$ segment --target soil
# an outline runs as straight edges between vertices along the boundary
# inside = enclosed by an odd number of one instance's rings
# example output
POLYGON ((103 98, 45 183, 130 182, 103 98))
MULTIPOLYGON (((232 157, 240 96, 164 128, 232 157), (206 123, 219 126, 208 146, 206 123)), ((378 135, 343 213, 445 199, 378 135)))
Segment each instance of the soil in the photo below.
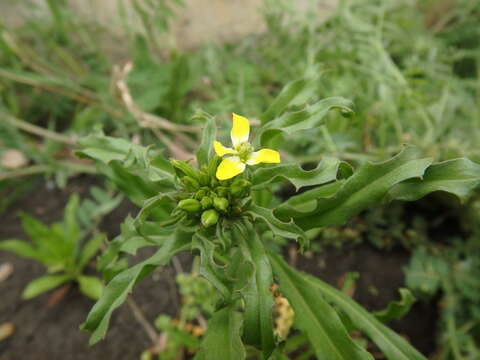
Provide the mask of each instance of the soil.
MULTIPOLYGON (((78 327, 84 320, 93 303, 72 286, 62 297, 61 290, 26 301, 21 299, 21 292, 29 281, 43 274, 44 270, 41 265, 6 252, 0 252, 0 264, 9 262, 14 270, 11 276, 0 282, 0 325, 7 322, 13 323, 15 329, 13 335, 0 342, 0 360, 22 360, 26 359, 45 360, 68 359, 74 360, 137 359, 144 350, 150 348, 152 344, 144 329, 139 324, 126 304, 114 312, 106 339, 92 347, 88 347, 88 334, 81 332, 78 327)), ((299 256, 296 262, 297 267, 336 286, 346 272, 357 271, 360 275, 353 298, 370 310, 382 309, 391 301, 398 298, 397 289, 403 285, 402 267, 408 262, 409 253, 396 249, 386 254, 367 245, 361 245, 349 249, 331 250, 309 257, 299 256)), ((75 193, 85 197, 93 180, 89 177, 82 176, 71 181, 66 189, 49 188, 46 183, 39 181, 36 186, 36 190, 17 202, 6 212, 0 216, 0 239, 16 238, 25 239, 17 214, 20 210, 31 214, 47 223, 59 220, 63 214, 63 208, 70 194, 75 193)), ((132 297, 150 323, 161 313, 175 315, 179 307, 179 299, 174 280, 175 272, 172 266, 167 266, 143 280, 136 288, 132 297)), ((426 355, 433 353, 437 312, 436 304, 417 303, 406 317, 389 325, 409 339, 416 348, 426 355)), ((136 208, 126 201, 102 221, 101 228, 112 238, 119 232, 119 224, 128 213, 135 214, 136 208)), ((189 268, 190 258, 188 254, 179 259, 185 269, 189 268)))

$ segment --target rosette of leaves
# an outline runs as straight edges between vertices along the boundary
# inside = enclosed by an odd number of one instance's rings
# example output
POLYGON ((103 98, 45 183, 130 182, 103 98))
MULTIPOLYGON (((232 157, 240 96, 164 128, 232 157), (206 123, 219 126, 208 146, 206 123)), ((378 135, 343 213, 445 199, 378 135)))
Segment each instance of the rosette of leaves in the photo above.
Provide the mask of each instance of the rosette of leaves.
POLYGON ((80 203, 79 197, 75 195, 71 196, 65 208, 63 221, 54 223, 49 226, 27 214, 21 214, 22 226, 26 234, 30 237, 31 241, 26 241, 15 239, 11 239, 0 241, 0 250, 11 251, 19 256, 37 261, 44 265, 48 273, 29 282, 23 292, 22 297, 26 299, 30 299, 43 293, 54 289, 68 282, 74 282, 78 284, 80 292, 95 300, 99 298, 103 288, 103 284, 99 277, 85 274, 86 267, 97 254, 105 238, 104 234, 98 233, 90 234, 94 223, 97 219, 109 212, 118 205, 122 198, 121 195, 113 198, 99 188, 92 187, 92 199, 87 199, 80 203))
MULTIPOLYGON (((189 250, 200 257, 200 274, 208 280, 217 291, 219 299, 195 358, 212 360, 245 359, 248 349, 255 349, 262 359, 284 359, 282 339, 276 338, 273 331, 273 293, 269 290, 275 281, 295 312, 294 327, 305 335, 315 356, 320 359, 373 359, 372 355, 350 337, 349 332, 356 329, 373 341, 388 359, 397 360, 426 359, 403 338, 342 292, 314 277, 294 269, 269 247, 263 234, 266 228, 276 236, 298 241, 303 248, 308 246, 305 230, 342 224, 350 217, 367 208, 389 199, 415 200, 433 191, 447 191, 463 197, 480 182, 480 166, 464 158, 433 165, 431 159, 418 157, 416 150, 407 146, 398 156, 381 163, 368 163, 354 172, 348 165, 336 159, 326 157, 314 170, 305 171, 299 164, 274 164, 256 166, 228 181, 219 181, 214 175, 218 159, 214 156, 212 144, 216 137, 216 128, 213 118, 206 122, 195 164, 166 159, 159 151, 100 134, 91 135, 80 142, 82 149, 78 154, 96 159, 102 171, 141 208, 137 218, 124 221, 121 235, 112 241, 100 264, 110 280, 102 296, 92 309, 83 325, 84 330, 91 332, 91 343, 95 343, 104 337, 113 311, 121 305, 137 283, 155 269, 168 263, 173 256, 189 250), (307 186, 311 188, 282 203, 272 200, 271 191, 281 181, 289 181, 297 190, 307 186), (137 248, 151 246, 158 248, 151 257, 131 267, 126 267, 122 259, 123 253, 135 254, 137 248)), ((352 113, 346 100, 339 98, 325 99, 299 110, 291 110, 290 106, 309 93, 309 83, 301 79, 287 86, 261 118, 261 126, 254 131, 261 146, 280 143, 285 136, 319 126, 329 111, 336 108, 347 114, 352 113)))

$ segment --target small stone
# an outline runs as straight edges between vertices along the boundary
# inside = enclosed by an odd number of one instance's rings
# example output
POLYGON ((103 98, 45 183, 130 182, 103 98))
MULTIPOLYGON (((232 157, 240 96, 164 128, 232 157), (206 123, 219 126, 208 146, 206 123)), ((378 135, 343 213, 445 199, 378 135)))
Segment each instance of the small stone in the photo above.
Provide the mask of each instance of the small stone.
POLYGON ((15 149, 7 149, 2 155, 0 163, 2 167, 9 169, 15 169, 20 168, 24 166, 28 163, 28 160, 23 153, 15 149))
POLYGON ((14 325, 12 323, 8 322, 6 323, 0 324, 0 341, 2 341, 6 339, 12 335, 14 333, 15 329, 14 325))

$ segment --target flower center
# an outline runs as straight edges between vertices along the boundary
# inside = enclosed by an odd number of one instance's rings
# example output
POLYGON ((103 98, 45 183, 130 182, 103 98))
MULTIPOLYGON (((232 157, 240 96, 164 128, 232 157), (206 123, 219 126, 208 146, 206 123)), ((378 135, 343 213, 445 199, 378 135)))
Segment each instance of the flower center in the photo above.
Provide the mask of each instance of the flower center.
POLYGON ((253 146, 249 143, 248 142, 244 142, 239 145, 236 148, 238 155, 243 162, 247 161, 250 155, 253 151, 254 150, 253 146))

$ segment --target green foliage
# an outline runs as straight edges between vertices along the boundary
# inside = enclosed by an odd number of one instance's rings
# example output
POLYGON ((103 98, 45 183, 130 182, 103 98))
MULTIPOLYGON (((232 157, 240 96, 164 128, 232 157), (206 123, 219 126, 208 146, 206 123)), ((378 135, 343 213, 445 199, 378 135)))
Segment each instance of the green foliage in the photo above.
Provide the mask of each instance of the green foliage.
POLYGON ((277 277, 280 285, 280 289, 289 300, 296 314, 295 319, 296 324, 307 336, 316 353, 317 358, 340 359, 372 359, 374 358, 363 349, 350 338, 336 311, 326 302, 322 299, 323 293, 317 288, 312 286, 302 274, 294 270, 279 258, 272 254, 271 258, 275 276, 277 277))
MULTIPOLYGON (((415 150, 407 147, 403 152, 392 159, 378 164, 366 164, 340 186, 335 193, 320 197, 317 194, 313 195, 315 191, 310 189, 312 208, 307 211, 289 205, 295 203, 296 199, 294 196, 281 206, 278 211, 283 215, 292 217, 297 224, 305 230, 317 227, 342 224, 351 216, 382 200, 392 186, 405 180, 416 177, 421 177, 426 169, 431 163, 431 159, 417 159, 415 150)), ((302 198, 308 195, 302 193, 302 198)))
POLYGON ((43 264, 46 268, 49 275, 42 276, 30 282, 25 289, 22 296, 28 299, 53 289, 69 281, 74 281, 78 283, 80 291, 87 296, 95 300, 99 298, 103 288, 103 284, 97 277, 83 275, 85 268, 98 252, 105 239, 104 234, 94 234, 87 237, 94 222, 117 206, 122 197, 118 197, 113 199, 104 192, 98 188, 92 188, 92 193, 97 200, 104 200, 100 207, 95 205, 95 200, 86 200, 80 204, 78 196, 71 196, 66 206, 63 222, 48 226, 26 214, 21 214, 24 231, 30 236, 31 242, 13 239, 0 241, 0 249, 13 252, 17 255, 35 260, 43 264), (95 207, 95 211, 91 211, 92 206, 95 207))
POLYGON ((429 168, 421 179, 413 179, 398 185, 389 192, 389 197, 402 200, 413 201, 418 199, 433 191, 444 191, 454 194, 464 201, 474 188, 478 185, 480 177, 480 165, 467 159, 454 159, 437 164, 429 168))
POLYGON ((407 314, 414 303, 416 299, 409 290, 404 288, 400 288, 399 292, 401 296, 401 299, 397 301, 393 301, 388 304, 387 308, 383 309, 374 313, 375 317, 384 323, 392 320, 400 318, 407 314))
POLYGON ((149 258, 130 268, 120 273, 111 280, 105 289, 100 299, 91 310, 86 321, 82 326, 82 329, 93 332, 89 342, 93 344, 99 341, 105 336, 109 323, 112 312, 126 300, 128 294, 136 283, 156 268, 166 264, 172 256, 185 249, 189 235, 178 231, 170 236, 162 247, 153 255, 149 258))
POLYGON ((245 359, 246 353, 241 338, 242 314, 235 310, 235 304, 229 306, 216 311, 209 322, 209 326, 207 332, 198 352, 194 359, 201 360, 205 360, 210 359, 214 360, 233 359, 245 359))
MULTIPOLYGON (((154 269, 167 263, 171 257, 183 251, 190 250, 200 255, 199 274, 209 281, 220 296, 197 354, 197 358, 240 359, 246 356, 244 345, 249 345, 264 357, 281 356, 280 339, 273 337, 273 294, 269 289, 277 278, 281 289, 296 313, 295 326, 305 333, 317 357, 363 359, 368 359, 372 356, 349 337, 344 322, 348 318, 348 328, 352 327, 365 333, 383 352, 388 359, 425 359, 409 343, 384 325, 375 317, 341 292, 315 278, 294 270, 264 244, 269 236, 258 236, 268 227, 274 236, 296 239, 305 247, 306 236, 300 225, 306 229, 343 223, 350 217, 386 199, 389 192, 399 184, 411 184, 410 179, 419 178, 432 169, 439 178, 449 178, 452 168, 431 166, 432 159, 417 159, 418 153, 412 148, 407 148, 394 158, 378 164, 366 164, 353 174, 351 168, 334 159, 330 159, 318 166, 311 177, 305 177, 305 170, 284 164, 284 172, 275 171, 277 166, 256 167, 232 180, 220 181, 214 176, 220 159, 204 149, 198 153, 200 167, 196 168, 187 162, 170 159, 172 171, 159 181, 168 181, 174 189, 159 194, 145 201, 136 219, 127 219, 122 228, 122 234, 114 240, 102 259, 101 266, 111 279, 101 298, 93 308, 82 328, 93 333, 90 342, 95 343, 105 335, 112 312, 123 303, 135 284, 154 269), (280 175, 295 185, 315 187, 273 208, 257 206, 252 199, 253 194, 268 190, 240 191, 244 186, 248 189, 254 182, 268 184, 280 175), (134 253, 142 246, 157 246, 159 250, 150 258, 128 269, 122 261, 122 253, 134 253)), ((124 180, 115 178, 127 174, 142 180, 147 187, 153 186, 159 178, 150 176, 156 171, 153 159, 164 165, 166 161, 157 152, 135 145, 124 144, 115 150, 116 139, 100 136, 111 153, 103 152, 95 137, 81 143, 85 147, 78 154, 88 155, 107 165, 103 171, 116 185, 124 180), (111 163, 116 163, 121 172, 111 173, 111 163)), ((414 299, 407 290, 401 290, 402 299, 376 315, 384 321, 405 315, 414 299)), ((442 181, 424 193, 445 189, 455 194, 465 194, 480 180, 474 175, 452 187, 445 187, 442 181)), ((212 123, 208 122, 204 131, 204 139, 212 138, 212 123)), ((459 161, 461 166, 473 167, 469 161, 459 161)), ((424 176, 421 181, 429 182, 432 176, 424 176)), ((401 197, 401 190, 397 190, 396 196, 401 197)), ((126 192, 134 199, 135 194, 126 192)))
MULTIPOLYGON (((201 255, 200 273, 213 283, 221 298, 216 305, 215 327, 201 353, 220 341, 220 329, 232 330, 231 344, 248 343, 273 356, 284 359, 278 339, 272 339, 269 331, 271 298, 264 283, 271 282, 270 265, 264 254, 287 238, 296 240, 305 248, 320 227, 322 240, 337 241, 338 225, 365 210, 389 200, 413 201, 437 191, 452 193, 467 203, 479 182, 479 166, 464 157, 432 165, 426 156, 444 160, 468 155, 479 161, 478 102, 478 6, 470 1, 458 1, 449 12, 439 13, 435 2, 358 0, 341 3, 336 14, 322 24, 307 18, 298 21, 297 14, 275 1, 266 16, 269 33, 224 46, 207 46, 188 53, 176 50, 166 54, 160 40, 176 10, 172 1, 133 1, 133 9, 141 28, 131 26, 125 1, 118 1, 126 39, 124 44, 135 65, 128 78, 111 74, 115 58, 102 48, 107 33, 74 15, 67 2, 45 1, 51 16, 29 18, 19 30, 1 26, 0 107, 0 140, 7 149, 18 149, 30 163, 19 171, 2 168, 0 179, 13 179, 2 184, 2 196, 20 188, 15 177, 39 173, 53 175, 61 186, 73 172, 101 173, 142 209, 136 219, 126 218, 120 235, 111 242, 98 264, 110 286, 106 297, 87 320, 85 328, 94 332, 93 342, 104 336, 110 315, 136 283, 154 267, 164 264, 176 250, 167 250, 174 231, 186 232, 178 251, 191 250, 201 255), (198 111, 199 107, 215 115, 236 111, 260 119, 256 141, 276 148, 284 143, 282 157, 293 163, 260 166, 228 183, 211 182, 216 166, 211 145, 217 130, 223 135, 225 115, 215 119, 198 111), (161 151, 176 143, 192 154, 198 137, 194 129, 186 135, 176 126, 201 123, 205 128, 197 154, 197 169, 193 163, 168 162, 161 151), (163 255, 141 266, 128 269, 127 256, 146 246, 163 249, 163 255), (123 79, 137 106, 153 121, 152 132, 145 130, 145 118, 125 107, 116 84, 123 79), (96 132, 78 141, 81 155, 97 162, 98 170, 69 158, 70 148, 96 124, 102 125, 109 136, 96 132), (303 192, 282 203, 274 194, 285 181, 303 192), (392 159, 405 141, 415 144, 419 150, 408 148, 392 159), (342 97, 354 96, 356 119, 352 119, 351 102, 342 97), (355 173, 344 160, 361 164, 355 173), (299 164, 319 164, 312 170, 299 164), (322 101, 324 94, 336 95, 322 101), (40 142, 26 133, 41 137, 40 142), (364 162, 388 159, 382 163, 364 162)), ((417 248, 407 271, 407 285, 421 298, 443 291, 448 301, 442 316, 448 338, 442 357, 479 357, 468 329, 477 329, 477 250, 470 240, 447 239, 446 251, 428 248, 430 219, 421 216, 393 227, 370 211, 361 234, 379 247, 392 247, 399 241, 409 248, 420 243, 427 247, 417 248)), ((332 295, 342 306, 323 294, 330 316, 346 305, 356 325, 374 340, 388 358, 418 358, 413 349, 361 308, 332 295)), ((83 239, 80 229, 88 228, 111 208, 108 197, 91 192, 94 199, 78 213, 78 229, 69 217, 63 222, 69 233, 83 239)), ((70 253, 69 246, 58 240, 63 230, 29 224, 32 239, 55 233, 42 260, 54 271, 63 267, 59 255, 70 253)), ((300 279, 302 293, 296 292, 295 305, 328 288, 310 286, 302 274, 285 267, 284 272, 300 279)), ((102 237, 91 237, 75 257, 75 265, 82 269, 96 253, 102 237)), ((25 242, 12 241, 1 245, 29 258, 40 258, 38 247, 25 242)), ((64 278, 58 273, 39 279, 28 294, 55 287, 64 278)), ((404 295, 399 303, 392 303, 382 315, 388 317, 407 311, 409 297, 404 295)), ((94 296, 100 288, 94 279, 83 275, 77 278, 81 289, 94 296)), ((392 215, 393 219, 405 221, 405 213, 392 215)), ((178 341, 195 348, 188 337, 178 341)), ((161 328, 178 335, 167 323, 161 328)), ((324 327, 339 330, 336 321, 324 327)), ((322 342, 329 337, 314 333, 322 342)), ((335 337, 346 334, 332 330, 335 337)), ((476 224, 477 214, 469 220, 476 224)))
POLYGON ((441 320, 440 325, 443 330, 439 339, 439 355, 441 359, 464 359, 474 358, 478 355, 480 348, 476 342, 474 329, 480 323, 478 282, 479 270, 478 232, 472 237, 463 241, 455 240, 453 248, 445 248, 434 246, 430 248, 420 247, 415 250, 409 264, 405 269, 407 286, 421 298, 430 298, 440 293, 442 297, 441 302, 445 307, 441 314, 441 320))

